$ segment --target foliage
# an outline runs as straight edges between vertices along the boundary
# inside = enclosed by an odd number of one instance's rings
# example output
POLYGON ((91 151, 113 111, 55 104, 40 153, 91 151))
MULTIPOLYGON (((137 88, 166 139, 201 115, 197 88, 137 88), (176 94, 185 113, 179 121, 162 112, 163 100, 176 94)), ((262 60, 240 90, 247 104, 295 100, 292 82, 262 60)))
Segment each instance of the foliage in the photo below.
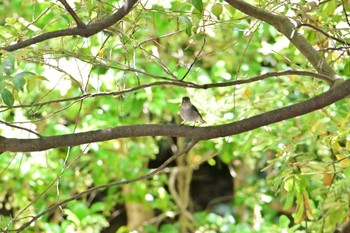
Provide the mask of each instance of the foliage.
MULTIPOLYGON (((308 62, 290 42, 273 27, 243 14, 225 2, 193 0, 161 2, 143 1, 117 24, 89 38, 65 37, 49 40, 12 52, 1 51, 0 66, 1 122, 8 122, 0 131, 4 137, 34 138, 33 130, 44 136, 65 134, 131 124, 160 124, 181 123, 177 113, 182 96, 189 96, 204 115, 208 125, 217 125, 239 120, 308 99, 329 89, 327 84, 318 80, 300 76, 275 77, 244 85, 205 89, 167 85, 158 85, 133 91, 128 89, 158 81, 179 80, 201 84, 242 80, 265 73, 291 69, 314 71, 308 62)), ((151 219, 136 227, 151 232, 178 232, 187 229, 198 232, 331 232, 348 218, 349 206, 349 108, 345 99, 325 109, 238 135, 201 142, 186 156, 185 166, 192 172, 202 163, 217 165, 212 156, 217 156, 221 162, 235 171, 233 201, 225 204, 224 212, 212 209, 189 211, 185 229, 179 218, 184 211, 170 189, 170 174, 182 165, 170 167, 171 172, 159 174, 148 180, 92 192, 46 214, 28 228, 27 232, 98 232, 109 226, 111 218, 119 214, 117 208, 127 203, 139 203, 145 212, 154 211, 151 219)), ((122 139, 32 153, 3 153, 0 157, 0 209, 1 215, 0 228, 17 228, 53 204, 96 186, 134 178, 149 172, 149 163, 162 153, 162 137, 145 137, 134 139, 122 139)), ((350 61, 347 52, 349 34, 346 11, 350 11, 348 3, 333 0, 324 2, 306 1, 250 1, 261 8, 302 22, 299 32, 323 55, 338 75, 345 76, 350 75, 350 61)), ((58 1, 3 1, 0 10, 0 42, 2 47, 47 32, 72 27, 76 23, 58 1)), ((83 22, 95 22, 111 14, 121 6, 123 1, 70 1, 71 5, 83 22)), ((182 148, 180 140, 169 142, 174 151, 182 148)), ((130 232, 134 227, 123 225, 116 232, 130 232)))

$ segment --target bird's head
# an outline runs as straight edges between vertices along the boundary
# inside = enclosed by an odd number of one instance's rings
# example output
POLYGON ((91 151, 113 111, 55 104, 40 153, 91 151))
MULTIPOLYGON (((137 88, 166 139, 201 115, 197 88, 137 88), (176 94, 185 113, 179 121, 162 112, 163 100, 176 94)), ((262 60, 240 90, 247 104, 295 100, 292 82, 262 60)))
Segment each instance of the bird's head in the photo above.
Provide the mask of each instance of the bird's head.
POLYGON ((190 105, 191 103, 190 98, 186 96, 187 97, 183 97, 182 100, 182 105, 190 105))

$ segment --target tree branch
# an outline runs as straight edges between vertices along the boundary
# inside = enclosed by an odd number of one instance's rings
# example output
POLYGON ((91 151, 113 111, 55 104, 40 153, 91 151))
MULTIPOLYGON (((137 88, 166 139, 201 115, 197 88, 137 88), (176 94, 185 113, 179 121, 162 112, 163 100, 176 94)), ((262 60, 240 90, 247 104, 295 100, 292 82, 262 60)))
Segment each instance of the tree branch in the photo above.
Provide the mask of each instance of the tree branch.
POLYGON ((131 125, 86 132, 56 136, 44 137, 37 139, 20 139, 0 137, 0 152, 25 152, 46 150, 59 147, 74 146, 88 143, 97 142, 121 138, 151 136, 160 136, 183 137, 191 138, 194 140, 206 140, 233 135, 248 131, 267 125, 309 113, 316 110, 321 109, 329 105, 350 95, 350 79, 338 84, 328 91, 322 94, 302 102, 261 114, 239 121, 222 125, 196 128, 180 125, 155 125, 151 124, 139 125, 131 125))
POLYGON ((93 35, 113 25, 127 15, 132 9, 138 0, 126 0, 125 3, 117 12, 103 20, 87 25, 83 27, 78 26, 74 28, 59 30, 42 34, 27 40, 22 41, 12 45, 0 48, 9 52, 17 50, 49 39, 59 37, 76 35, 74 36, 88 37, 93 35))
MULTIPOLYGON (((131 88, 126 89, 121 91, 113 92, 107 92, 91 93, 78 96, 74 97, 52 100, 50 101, 31 104, 14 105, 10 108, 29 108, 42 106, 50 104, 71 101, 79 101, 85 99, 94 97, 107 96, 117 96, 154 86, 167 86, 165 85, 173 86, 177 86, 191 88, 204 89, 233 86, 261 81, 273 77, 277 77, 289 75, 307 76, 319 79, 324 81, 330 84, 333 82, 331 78, 327 76, 307 71, 287 70, 288 71, 273 72, 267 73, 246 79, 237 80, 233 81, 220 83, 198 84, 192 82, 188 82, 179 80, 165 81, 158 81, 150 83, 145 84, 131 88)), ((5 111, 10 107, 3 105, 5 106, 0 106, 0 109, 6 109, 0 111, 0 112, 5 111)))
POLYGON ((245 1, 239 0, 226 0, 227 4, 228 3, 238 10, 252 17, 256 18, 265 22, 275 27, 279 31, 287 37, 294 45, 307 59, 319 73, 323 74, 332 78, 334 83, 336 79, 340 79, 328 64, 325 60, 313 47, 304 37, 297 32, 296 24, 293 24, 289 18, 285 16, 280 16, 266 11, 251 5, 245 1))

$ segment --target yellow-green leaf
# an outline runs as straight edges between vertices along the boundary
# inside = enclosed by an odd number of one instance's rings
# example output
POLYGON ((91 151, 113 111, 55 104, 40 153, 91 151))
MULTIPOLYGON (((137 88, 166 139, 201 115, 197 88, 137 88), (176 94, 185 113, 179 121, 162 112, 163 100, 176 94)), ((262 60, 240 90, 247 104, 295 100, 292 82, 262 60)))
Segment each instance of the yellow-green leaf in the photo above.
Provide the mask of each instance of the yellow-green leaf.
POLYGON ((214 4, 211 9, 211 11, 219 20, 221 13, 222 15, 223 10, 223 6, 220 4, 214 4))

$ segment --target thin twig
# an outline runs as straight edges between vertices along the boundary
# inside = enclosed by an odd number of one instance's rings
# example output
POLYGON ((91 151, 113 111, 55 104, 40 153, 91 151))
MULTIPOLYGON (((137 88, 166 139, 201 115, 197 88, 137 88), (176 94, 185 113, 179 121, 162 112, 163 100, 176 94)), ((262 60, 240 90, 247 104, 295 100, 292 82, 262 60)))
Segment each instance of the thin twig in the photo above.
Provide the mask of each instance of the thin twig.
POLYGON ((38 63, 52 68, 68 76, 79 88, 82 93, 83 93, 83 89, 79 81, 76 79, 68 72, 59 67, 59 65, 56 66, 52 64, 42 61, 38 60, 40 61, 30 61, 33 62, 38 63))
POLYGON ((347 45, 349 45, 349 43, 344 40, 341 39, 333 36, 329 34, 321 29, 320 28, 308 23, 302 23, 297 26, 300 27, 304 26, 309 27, 321 33, 327 37, 332 39, 340 43, 347 45))
MULTIPOLYGON (((50 11, 52 6, 48 7, 37 17, 37 18, 30 22, 27 23, 29 24, 25 24, 25 27, 29 29, 31 25, 33 25, 40 19, 49 11, 50 11)), ((34 11, 35 13, 35 9, 33 12, 33 16, 35 14, 34 11)))
POLYGON ((42 138, 42 136, 38 133, 32 130, 19 126, 14 125, 1 120, 0 119, 0 123, 4 124, 10 127, 20 129, 31 133, 34 134, 40 138, 42 138))
POLYGON ((331 47, 319 49, 317 50, 321 52, 328 51, 345 51, 347 52, 350 48, 350 46, 341 46, 339 47, 331 47))
MULTIPOLYGON (((88 148, 90 144, 89 144, 85 146, 85 148, 79 154, 75 156, 71 162, 66 166, 64 168, 66 169, 62 169, 60 173, 39 195, 24 208, 19 212, 17 214, 11 221, 11 223, 24 218, 26 217, 20 218, 18 217, 23 213, 31 206, 41 198, 42 198, 44 194, 48 192, 54 184, 60 180, 62 176, 67 170, 70 167, 83 155, 88 148)), ((8 230, 6 231, 10 231, 12 230, 8 230)), ((0 232, 2 232, 1 229, 0 232)))
MULTIPOLYGON (((83 93, 86 93, 88 86, 88 85, 90 81, 92 71, 94 66, 92 66, 89 72, 85 86, 84 90, 83 88, 83 93)), ((100 48, 94 57, 94 60, 96 60, 96 59, 99 55, 99 54, 102 50, 105 45, 109 39, 110 37, 110 35, 108 35, 106 39, 104 41, 100 47, 100 48)))
POLYGON ((184 80, 189 73, 192 69, 194 65, 199 59, 199 57, 203 50, 206 44, 206 40, 205 27, 203 27, 204 35, 203 42, 201 47, 199 51, 195 56, 194 60, 193 61, 190 65, 183 77, 182 76, 181 80, 184 80))
POLYGON ((176 75, 172 74, 174 73, 170 71, 168 67, 163 61, 162 59, 156 56, 152 53, 148 51, 142 47, 139 47, 144 53, 149 55, 152 59, 153 60, 157 62, 163 70, 163 71, 169 75, 174 79, 177 79, 176 75))
MULTIPOLYGON (((344 14, 348 25, 350 26, 350 24, 348 16, 349 16, 346 11, 345 7, 345 3, 344 0, 342 0, 342 5, 344 14)), ((350 2, 346 3, 349 4, 349 3, 350 2)))
MULTIPOLYGON (((268 73, 250 78, 249 79, 237 80, 229 82, 218 83, 204 84, 199 84, 177 80, 169 81, 158 81, 142 85, 136 87, 130 88, 120 91, 110 92, 92 93, 74 97, 59 99, 49 101, 40 103, 21 105, 15 105, 11 108, 27 108, 41 106, 50 104, 63 102, 70 101, 75 101, 82 100, 88 98, 104 96, 117 96, 122 95, 126 93, 133 92, 142 89, 155 86, 163 86, 168 85, 184 87, 190 88, 205 89, 232 86, 245 84, 263 80, 269 78, 273 77, 277 77, 289 75, 294 75, 307 76, 319 79, 325 81, 330 85, 334 82, 331 78, 325 75, 306 71, 289 70, 285 71, 275 72, 268 73)), ((5 109, 0 112, 8 110, 8 106, 0 106, 0 109, 5 109)))

